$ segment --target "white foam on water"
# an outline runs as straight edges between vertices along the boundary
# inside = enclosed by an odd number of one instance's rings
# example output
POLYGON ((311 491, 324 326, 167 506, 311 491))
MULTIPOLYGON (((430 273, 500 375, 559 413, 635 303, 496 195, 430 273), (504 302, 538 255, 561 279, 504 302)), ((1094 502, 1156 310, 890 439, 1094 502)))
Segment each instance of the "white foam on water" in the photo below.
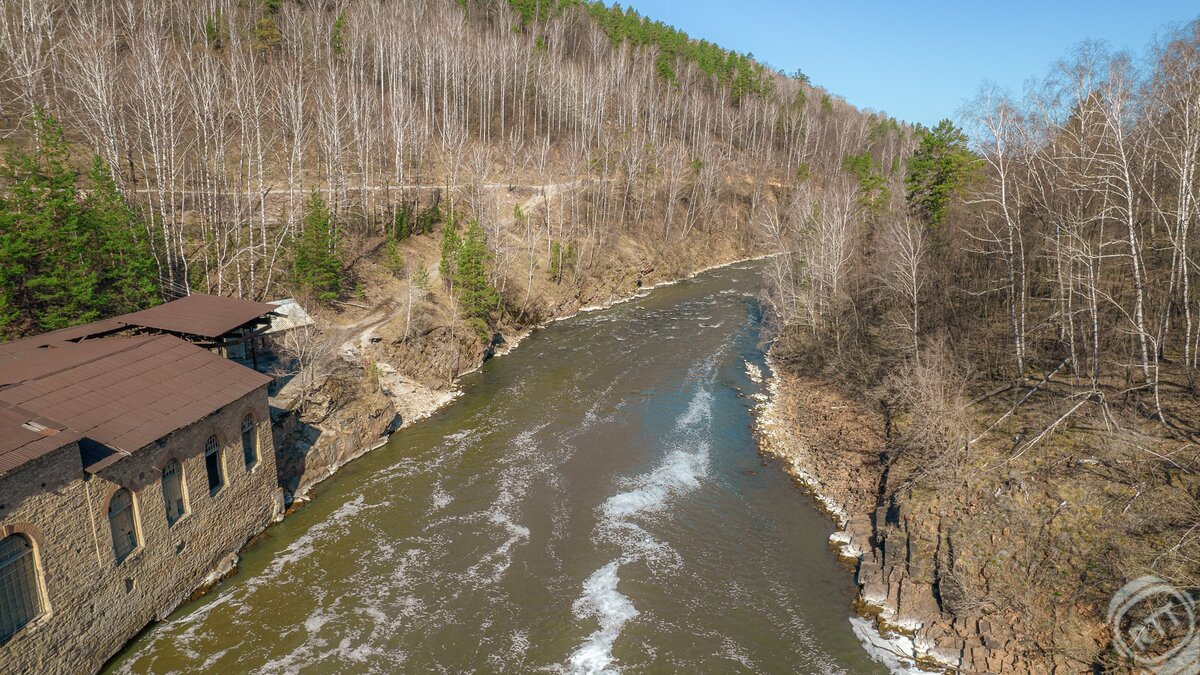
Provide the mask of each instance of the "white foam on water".
POLYGON ((599 539, 617 540, 624 554, 597 570, 583 583, 583 594, 573 605, 574 614, 581 620, 596 619, 600 625, 569 657, 569 668, 575 673, 594 675, 620 672, 613 665, 612 648, 624 625, 639 614, 632 602, 617 590, 620 565, 640 561, 654 562, 670 554, 678 564, 678 558, 668 545, 658 541, 632 519, 666 511, 672 500, 699 487, 708 470, 709 446, 702 440, 703 430, 712 415, 713 395, 703 388, 693 396, 686 411, 678 418, 675 429, 679 447, 669 452, 655 469, 624 483, 630 488, 607 499, 600 507, 601 520, 598 526, 599 539))
POLYGON ((475 582, 475 586, 486 585, 494 585, 501 580, 512 562, 512 550, 517 544, 528 540, 531 534, 529 529, 512 521, 507 514, 500 512, 491 512, 488 520, 493 524, 498 525, 505 529, 510 536, 495 549, 486 554, 466 571, 465 577, 475 582))
MULTIPOLYGON (((421 562, 422 552, 415 549, 400 551, 394 546, 378 546, 377 557, 396 564, 390 578, 381 583, 376 569, 368 563, 355 571, 340 594, 327 601, 322 594, 315 608, 301 624, 305 632, 303 641, 286 654, 281 655, 263 665, 259 672, 272 673, 299 673, 316 664, 323 664, 341 668, 350 663, 386 663, 389 668, 399 667, 408 659, 407 652, 389 646, 392 638, 420 615, 425 607, 409 593, 414 576, 426 577, 423 569, 413 575, 410 566, 421 562), (362 594, 358 589, 373 587, 374 593, 362 594), (357 605, 350 609, 345 608, 346 603, 357 605)), ((386 534, 376 531, 376 542, 386 534)))
POLYGON ((695 395, 689 404, 688 410, 684 414, 677 422, 677 430, 682 431, 695 426, 699 423, 711 419, 713 396, 711 392, 706 390, 701 390, 695 395))
POLYGON ((584 594, 572 605, 576 616, 581 619, 594 618, 599 619, 600 627, 570 656, 570 665, 573 672, 590 675, 619 672, 608 668, 613 662, 612 648, 625 623, 639 615, 631 602, 617 590, 619 561, 612 561, 592 574, 583 586, 584 594))
MULTIPOLYGON (((213 627, 207 619, 215 610, 228 606, 236 613, 245 613, 250 607, 248 599, 258 588, 269 583, 283 573, 286 567, 302 561, 315 552, 318 541, 339 537, 344 533, 346 521, 364 510, 386 506, 391 503, 367 504, 363 494, 343 504, 276 555, 267 568, 255 576, 247 578, 240 584, 232 585, 211 601, 186 615, 164 622, 154 629, 145 649, 145 653, 152 653, 154 644, 161 640, 169 640, 175 646, 186 653, 192 652, 189 646, 213 627), (186 627, 176 635, 168 634, 181 627, 186 627)), ((122 666, 121 672, 126 673, 132 672, 132 660, 122 666)))
POLYGON ((312 612, 304 622, 305 629, 310 633, 318 633, 324 625, 334 618, 331 612, 327 611, 323 606, 318 606, 316 610, 312 612))
POLYGON ((838 665, 833 657, 824 649, 795 603, 794 589, 787 585, 776 577, 766 579, 772 594, 777 600, 777 606, 783 609, 786 618, 779 626, 783 631, 780 639, 786 638, 801 650, 809 660, 807 670, 834 675, 846 675, 846 671, 838 665))
POLYGON ((389 502, 367 505, 363 494, 359 494, 356 498, 345 503, 320 522, 311 527, 305 534, 298 538, 272 560, 271 566, 245 584, 244 588, 251 590, 279 575, 286 566, 303 560, 314 552, 316 543, 328 533, 339 536, 345 532, 344 522, 366 509, 371 509, 389 505, 389 502))
POLYGON ((264 664, 258 671, 261 673, 283 673, 291 675, 299 672, 301 667, 310 661, 311 646, 306 643, 299 648, 284 655, 278 658, 273 659, 264 664))
POLYGON ((360 662, 371 656, 390 654, 401 660, 407 658, 405 654, 387 647, 395 635, 415 623, 425 612, 426 608, 423 602, 411 592, 416 579, 427 579, 431 574, 423 565, 427 556, 418 549, 410 549, 388 560, 395 566, 388 578, 382 580, 373 569, 361 569, 353 575, 349 589, 373 587, 375 591, 369 594, 356 593, 353 589, 348 591, 351 600, 361 605, 354 609, 354 613, 366 623, 366 634, 358 633, 353 644, 347 642, 341 654, 349 660, 360 662))
POLYGON ((552 470, 556 466, 545 457, 535 435, 548 426, 548 421, 537 427, 523 431, 514 438, 510 451, 506 456, 507 464, 501 472, 498 482, 498 495, 484 515, 489 523, 501 527, 506 538, 493 550, 483 555, 481 559, 469 567, 462 576, 473 587, 497 584, 501 580, 512 563, 514 547, 530 539, 531 533, 527 527, 517 522, 517 513, 535 477, 552 470))
MULTIPOLYGON (((200 670, 203 672, 207 672, 215 666, 217 662, 232 650, 232 648, 226 648, 209 655, 200 666, 200 670)), ((193 656, 192 658, 197 658, 193 656)))
POLYGON ((649 474, 637 480, 637 488, 611 496, 601 507, 604 517, 614 525, 634 515, 660 511, 666 507, 671 496, 692 490, 699 486, 701 477, 705 474, 708 457, 708 444, 702 443, 693 451, 676 450, 669 453, 662 464, 649 474))
POLYGON ((452 498, 443 488, 439 483, 435 488, 431 496, 433 510, 439 510, 444 508, 452 502, 452 498))
POLYGON ((387 614, 377 607, 371 606, 366 606, 357 610, 357 612, 368 617, 377 625, 381 625, 389 623, 390 620, 387 614))
POLYGON ((373 474, 363 483, 362 490, 365 494, 371 487, 380 486, 390 491, 399 480, 418 477, 453 475, 456 471, 455 464, 461 460, 473 446, 469 441, 486 432, 478 424, 475 428, 446 435, 438 446, 420 457, 402 457, 390 466, 373 474))
POLYGON ((604 391, 593 394, 594 398, 594 402, 577 422, 576 426, 565 434, 568 437, 574 437, 590 429, 603 419, 609 419, 600 415, 601 408, 611 392, 613 385, 609 385, 604 391))
POLYGON ((728 659, 737 663, 748 670, 752 672, 758 671, 759 669, 745 650, 733 640, 727 637, 723 637, 721 655, 728 659))

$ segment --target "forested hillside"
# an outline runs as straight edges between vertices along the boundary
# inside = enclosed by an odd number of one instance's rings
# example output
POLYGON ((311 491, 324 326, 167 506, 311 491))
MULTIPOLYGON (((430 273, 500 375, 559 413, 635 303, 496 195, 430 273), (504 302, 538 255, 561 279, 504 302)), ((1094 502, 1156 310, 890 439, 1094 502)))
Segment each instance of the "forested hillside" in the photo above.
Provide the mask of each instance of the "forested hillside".
MULTIPOLYGON (((585 275, 625 239, 663 250, 714 231, 754 239, 745 224, 773 199, 773 190, 809 175, 839 173, 843 155, 871 152, 887 167, 900 160, 907 134, 806 84, 647 19, 603 4, 428 0, 409 2, 56 2, 17 0, 5 5, 0 43, 8 146, 29 153, 38 145, 33 121, 40 112, 62 123, 80 171, 95 155, 141 219, 140 242, 153 252, 157 284, 165 298, 194 290, 259 298, 299 292, 330 299, 353 290, 355 261, 376 257, 378 241, 478 221, 493 257, 487 274, 518 313, 538 268, 545 274, 555 256, 556 277, 585 275), (329 216, 323 281, 292 267, 305 240, 314 193, 329 216), (495 196, 520 187, 560 193, 538 214, 515 213, 495 196)), ((14 299, 39 303, 6 329, 11 334, 58 325, 37 319, 54 298, 14 299)), ((25 271, 12 271, 4 286, 21 285, 25 271)))
POLYGON ((1198 252, 1192 227, 1198 215, 1200 143, 1200 22, 1171 31, 1142 55, 1114 52, 1099 44, 1084 44, 1017 96, 986 86, 961 114, 965 133, 948 121, 921 135, 904 175, 879 179, 873 161, 851 157, 847 166, 857 182, 858 206, 834 190, 801 185, 765 214, 765 224, 785 254, 772 265, 772 308, 785 328, 775 351, 797 370, 846 383, 884 412, 889 432, 878 506, 890 508, 885 529, 927 566, 909 565, 910 581, 932 588, 939 609, 965 619, 992 618, 992 626, 1022 626, 1017 644, 993 638, 1005 655, 1027 658, 1017 670, 1051 661, 1070 671, 1116 666, 1119 659, 1107 649, 1104 614, 1111 594, 1129 579, 1151 573, 1184 589, 1200 586, 1200 455, 1196 448, 1200 414, 1200 307, 1196 293, 1198 252))

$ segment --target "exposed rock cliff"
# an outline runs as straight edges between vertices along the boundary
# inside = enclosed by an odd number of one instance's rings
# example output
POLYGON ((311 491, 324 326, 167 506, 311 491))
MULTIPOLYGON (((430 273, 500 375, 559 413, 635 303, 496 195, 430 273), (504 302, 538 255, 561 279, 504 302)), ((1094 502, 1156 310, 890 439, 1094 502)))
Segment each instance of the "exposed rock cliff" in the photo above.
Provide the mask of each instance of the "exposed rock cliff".
POLYGON ((388 432, 397 414, 391 399, 383 391, 377 378, 373 378, 360 367, 343 361, 324 381, 302 407, 287 411, 278 411, 274 426, 279 478, 290 497, 303 495, 311 486, 330 475, 343 465, 367 451, 388 432))
MULTIPOLYGON (((1011 627, 1018 618, 964 608, 955 574, 956 519, 944 515, 967 512, 973 507, 954 494, 938 499, 899 501, 888 497, 888 421, 883 413, 843 394, 821 380, 800 376, 773 362, 769 400, 758 409, 757 428, 762 452, 782 459, 791 475, 823 503, 841 530, 831 536, 831 542, 856 568, 856 580, 860 588, 860 614, 873 621, 885 647, 906 656, 909 665, 935 671, 950 669, 968 673, 1024 672, 1029 673, 1079 672, 1081 662, 1065 654, 1046 653, 1038 645, 1057 642, 1033 629, 1018 637, 1011 627)), ((998 523, 995 531, 983 534, 994 555, 1004 557, 1010 530, 998 523)), ((1100 636, 1086 634, 1087 626, 1068 622, 1077 632, 1075 637, 1097 646, 1100 636)))

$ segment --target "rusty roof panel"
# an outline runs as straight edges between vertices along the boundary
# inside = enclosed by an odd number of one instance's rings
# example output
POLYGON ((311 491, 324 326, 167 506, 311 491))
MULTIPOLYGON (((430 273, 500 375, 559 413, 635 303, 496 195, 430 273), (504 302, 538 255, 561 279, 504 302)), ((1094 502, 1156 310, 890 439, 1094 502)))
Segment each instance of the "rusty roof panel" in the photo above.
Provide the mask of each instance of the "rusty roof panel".
POLYGON ((61 343, 76 341, 115 332, 122 329, 125 325, 113 318, 41 334, 18 340, 0 344, 0 361, 18 357, 29 350, 43 348, 49 345, 61 345, 61 343))
POLYGON ((18 407, 0 403, 0 474, 6 473, 28 462, 79 440, 79 434, 57 423, 18 407))
MULTIPOLYGON (((63 441, 67 429, 91 443, 83 454, 86 468, 93 472, 207 415, 270 382, 270 378, 170 335, 152 335, 129 338, 103 338, 86 345, 70 343, 49 351, 53 358, 36 350, 4 365, 22 364, 28 358, 39 362, 24 365, 24 372, 37 374, 29 379, 0 386, 0 404, 59 422, 63 441), (93 360, 81 361, 82 355, 69 353, 77 349, 93 360)), ((0 421, 0 460, 0 473, 52 450, 49 443, 12 430, 22 428, 11 415, 0 421)))
POLYGON ((61 389, 46 393, 39 397, 42 401, 44 405, 52 406, 67 402, 73 398, 75 394, 71 389, 61 389))
POLYGON ((72 430, 65 430, 55 435, 39 437, 24 445, 8 452, 0 452, 0 475, 7 473, 29 462, 51 453, 66 446, 81 440, 81 435, 72 430))
POLYGON ((76 343, 67 342, 43 348, 28 349, 12 355, 4 361, 4 368, 0 370, 0 386, 22 382, 41 380, 40 386, 47 391, 55 390, 80 379, 78 372, 73 376, 60 376, 64 371, 83 367, 84 376, 89 377, 99 371, 88 367, 100 359, 136 347, 155 336, 139 336, 134 337, 97 339, 76 343))
MULTIPOLYGON (((41 414, 50 419, 65 419, 77 415, 84 410, 80 407, 70 407, 65 404, 43 407, 37 406, 41 414)), ((30 401, 19 401, 7 396, 9 390, 2 390, 2 393, 6 395, 4 398, 5 402, 15 405, 26 405, 30 401)))
POLYGON ((194 294, 168 303, 137 312, 0 344, 0 361, 23 360, 29 353, 48 348, 56 349, 73 344, 81 345, 98 342, 98 338, 134 328, 141 328, 211 338, 215 338, 264 316, 278 308, 274 305, 232 298, 200 294, 194 294))
POLYGON ((142 389, 137 380, 130 379, 123 377, 117 377, 105 388, 113 395, 123 398, 137 395, 142 389))
POLYGON ((117 320, 129 325, 155 329, 173 333, 210 338, 216 338, 239 327, 263 317, 277 309, 274 305, 238 299, 202 294, 193 294, 168 303, 116 318, 117 320))
POLYGON ((139 422, 127 417, 119 417, 111 420, 106 423, 106 430, 115 438, 119 438, 140 426, 145 422, 139 422))
MULTIPOLYGON (((30 392, 31 397, 47 394, 61 390, 45 382, 41 381, 35 381, 33 382, 27 382, 23 384, 30 392)), ((1 382, 0 386, 3 386, 1 382)))

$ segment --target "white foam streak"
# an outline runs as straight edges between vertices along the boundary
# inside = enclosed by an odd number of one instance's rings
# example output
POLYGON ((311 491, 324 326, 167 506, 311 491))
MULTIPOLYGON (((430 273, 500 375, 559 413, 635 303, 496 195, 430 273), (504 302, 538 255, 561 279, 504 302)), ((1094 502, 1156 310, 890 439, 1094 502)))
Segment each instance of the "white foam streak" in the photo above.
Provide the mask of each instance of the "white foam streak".
POLYGON ((250 590, 279 575, 285 566, 306 558, 314 552, 314 544, 329 531, 338 536, 344 531, 344 522, 366 508, 375 508, 388 505, 388 502, 366 506, 364 495, 359 494, 356 498, 343 504, 323 520, 313 526, 303 535, 294 541, 272 561, 271 565, 259 575, 246 583, 244 588, 250 590))
POLYGON ((631 602, 617 590, 619 561, 612 561, 592 574, 584 585, 584 594, 572 605, 576 615, 581 618, 596 617, 601 625, 571 656, 570 663, 573 672, 591 675, 619 672, 608 668, 613 662, 612 647, 625 623, 639 615, 631 602))
MULTIPOLYGON (((386 506, 389 502, 366 504, 362 494, 343 504, 276 555, 269 566, 259 574, 248 578, 241 584, 232 586, 208 603, 183 616, 164 623, 155 629, 150 645, 160 640, 170 640, 180 649, 188 651, 191 644, 210 628, 206 620, 217 609, 226 605, 236 608, 237 612, 246 611, 247 599, 260 587, 265 585, 281 575, 287 566, 305 559, 315 551, 315 544, 322 539, 341 536, 346 521, 365 509, 386 506), (167 633, 170 626, 187 626, 181 633, 172 637, 167 633)), ((305 622, 305 628, 316 633, 325 622, 318 611, 305 622)), ((132 660, 123 665, 121 672, 131 672, 132 660)))
POLYGON ((449 505, 454 500, 444 489, 440 483, 434 487, 434 489, 431 495, 432 507, 434 511, 442 509, 449 505))
POLYGON ((464 581, 475 587, 500 583, 512 562, 514 547, 530 539, 530 529, 516 521, 516 515, 535 477, 550 470, 553 464, 542 457, 542 450, 535 435, 550 424, 547 422, 533 429, 524 431, 517 435, 511 447, 510 463, 499 476, 497 497, 485 515, 489 523, 501 527, 507 536, 495 549, 485 554, 463 574, 464 581), (530 466, 535 467, 531 473, 530 466))
POLYGON ((574 673, 587 674, 616 673, 612 648, 624 625, 639 614, 632 602, 617 590, 620 564, 642 561, 658 562, 665 558, 678 559, 669 546, 656 540, 633 519, 664 511, 676 497, 698 488, 707 470, 710 446, 703 439, 704 426, 711 420, 713 398, 711 392, 702 389, 694 395, 685 412, 678 418, 675 431, 679 435, 678 448, 668 453, 657 468, 629 481, 629 489, 607 499, 600 507, 602 518, 598 528, 601 539, 616 540, 624 555, 597 570, 583 585, 583 594, 573 605, 575 616, 582 620, 593 618, 601 625, 570 657, 569 666, 574 673))
POLYGON ((712 394, 707 391, 700 391, 693 398, 689 405, 688 409, 685 413, 679 420, 677 424, 677 429, 682 431, 695 426, 700 422, 709 420, 711 417, 712 405, 712 394))
POLYGON ((605 518, 614 524, 637 514, 661 511, 667 504, 672 495, 689 491, 698 487, 706 466, 708 451, 708 444, 701 444, 698 448, 691 452, 676 450, 668 454, 663 464, 638 482, 642 487, 615 495, 607 500, 602 507, 605 518))
POLYGON ((330 621, 333 617, 332 613, 328 611, 323 607, 319 606, 315 611, 310 614, 304 623, 305 630, 311 633, 318 633, 324 625, 330 621))

